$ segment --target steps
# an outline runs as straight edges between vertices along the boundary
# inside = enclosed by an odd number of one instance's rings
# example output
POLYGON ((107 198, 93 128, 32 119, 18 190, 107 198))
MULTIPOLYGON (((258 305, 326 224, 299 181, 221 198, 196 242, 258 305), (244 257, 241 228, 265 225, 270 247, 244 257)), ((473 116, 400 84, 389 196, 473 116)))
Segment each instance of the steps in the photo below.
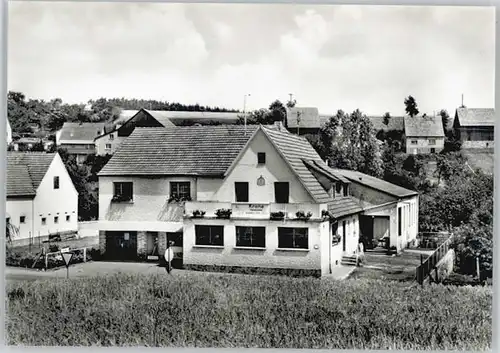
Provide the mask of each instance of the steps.
POLYGON ((357 266, 356 256, 354 255, 344 255, 341 260, 341 265, 346 266, 357 266))

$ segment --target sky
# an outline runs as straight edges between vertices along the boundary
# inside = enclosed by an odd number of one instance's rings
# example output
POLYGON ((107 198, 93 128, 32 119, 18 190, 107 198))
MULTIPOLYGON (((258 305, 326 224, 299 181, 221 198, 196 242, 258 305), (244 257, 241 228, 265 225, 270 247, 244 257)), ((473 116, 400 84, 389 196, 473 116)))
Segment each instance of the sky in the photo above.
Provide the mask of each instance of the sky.
POLYGON ((463 93, 465 105, 471 107, 494 107, 495 35, 495 11, 493 7, 446 7, 262 4, 202 4, 57 2, 9 2, 8 35, 8 89, 23 92, 27 97, 48 100, 57 97, 68 103, 86 103, 89 99, 120 97, 145 99, 223 107, 242 110, 246 94, 246 110, 265 108, 276 99, 286 102, 291 92, 300 107, 316 107, 324 114, 334 113, 339 109, 349 112, 358 109, 369 115, 381 115, 386 112, 396 115, 404 115, 404 97, 413 95, 422 113, 432 114, 444 108, 452 113, 460 105, 463 93))

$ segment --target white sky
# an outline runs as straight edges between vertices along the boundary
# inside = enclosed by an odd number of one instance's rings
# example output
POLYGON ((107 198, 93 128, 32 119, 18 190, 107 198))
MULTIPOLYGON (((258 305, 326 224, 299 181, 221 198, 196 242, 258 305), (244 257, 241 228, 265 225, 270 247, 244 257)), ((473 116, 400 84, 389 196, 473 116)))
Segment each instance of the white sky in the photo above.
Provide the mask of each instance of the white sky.
POLYGON ((292 92, 300 106, 317 106, 322 113, 332 113, 339 109, 350 111, 358 108, 368 114, 382 114, 387 111, 394 115, 404 114, 404 97, 410 94, 416 98, 422 113, 430 114, 442 108, 452 112, 461 102, 463 92, 465 105, 472 107, 494 107, 495 31, 495 8, 448 7, 368 6, 248 4, 213 4, 30 2, 9 2, 8 49, 8 90, 21 91, 31 98, 49 99, 59 97, 65 102, 83 102, 101 97, 120 97, 152 99, 243 109, 243 94, 251 93, 247 103, 248 110, 266 107, 275 99, 286 101, 292 92))

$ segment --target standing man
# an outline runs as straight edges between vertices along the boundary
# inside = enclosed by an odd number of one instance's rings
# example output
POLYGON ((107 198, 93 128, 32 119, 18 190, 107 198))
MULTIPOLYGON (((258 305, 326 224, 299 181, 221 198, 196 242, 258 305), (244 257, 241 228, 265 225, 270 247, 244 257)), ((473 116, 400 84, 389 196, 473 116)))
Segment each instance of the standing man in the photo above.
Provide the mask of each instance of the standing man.
POLYGON ((168 273, 170 273, 172 268, 171 266, 171 262, 172 262, 174 256, 173 247, 174 242, 173 241, 169 241, 167 244, 167 248, 164 255, 166 263, 166 269, 168 273))

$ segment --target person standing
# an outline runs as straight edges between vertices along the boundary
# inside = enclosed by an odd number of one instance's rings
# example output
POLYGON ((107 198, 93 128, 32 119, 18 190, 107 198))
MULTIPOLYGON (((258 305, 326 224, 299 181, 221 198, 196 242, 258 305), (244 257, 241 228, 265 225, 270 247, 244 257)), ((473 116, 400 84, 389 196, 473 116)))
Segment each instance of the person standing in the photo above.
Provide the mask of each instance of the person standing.
POLYGON ((173 248, 174 241, 170 241, 167 243, 167 247, 164 255, 166 263, 166 269, 168 273, 171 273, 172 268, 171 265, 174 255, 173 248))

